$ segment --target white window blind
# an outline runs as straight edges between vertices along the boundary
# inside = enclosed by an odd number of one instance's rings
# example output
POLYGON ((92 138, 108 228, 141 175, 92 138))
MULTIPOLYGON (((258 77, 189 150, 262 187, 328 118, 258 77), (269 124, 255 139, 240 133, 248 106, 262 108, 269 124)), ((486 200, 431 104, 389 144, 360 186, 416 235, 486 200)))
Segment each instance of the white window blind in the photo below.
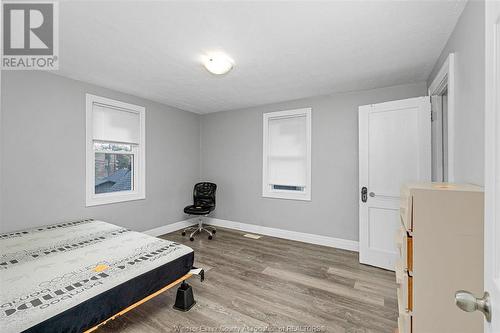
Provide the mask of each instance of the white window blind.
POLYGON ((307 124, 305 115, 299 115, 297 116, 273 118, 269 119, 269 153, 268 157, 269 177, 269 183, 275 185, 282 185, 306 187, 307 163, 307 157, 306 134, 307 124))
POLYGON ((118 108, 115 108, 95 103, 93 105, 93 113, 92 117, 93 121, 93 139, 98 141, 115 142, 138 144, 140 141, 140 113, 118 108))
POLYGON ((310 200, 311 194, 311 108, 305 108, 303 109, 291 110, 266 113, 263 116, 263 196, 267 197, 302 200, 310 200))

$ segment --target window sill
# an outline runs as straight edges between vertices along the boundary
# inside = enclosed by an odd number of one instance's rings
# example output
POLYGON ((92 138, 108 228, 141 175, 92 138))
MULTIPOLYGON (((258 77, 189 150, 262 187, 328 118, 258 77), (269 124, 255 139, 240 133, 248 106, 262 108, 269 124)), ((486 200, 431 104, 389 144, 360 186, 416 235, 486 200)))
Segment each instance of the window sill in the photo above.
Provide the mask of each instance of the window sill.
POLYGON ((99 196, 95 197, 93 196, 89 198, 86 199, 86 207, 90 207, 94 206, 110 204, 130 201, 143 200, 145 199, 145 195, 141 194, 133 193, 135 194, 129 194, 110 196, 99 196))
POLYGON ((262 194, 262 197, 266 198, 279 199, 291 200, 302 201, 311 201, 311 197, 309 193, 300 193, 280 192, 266 192, 262 194))

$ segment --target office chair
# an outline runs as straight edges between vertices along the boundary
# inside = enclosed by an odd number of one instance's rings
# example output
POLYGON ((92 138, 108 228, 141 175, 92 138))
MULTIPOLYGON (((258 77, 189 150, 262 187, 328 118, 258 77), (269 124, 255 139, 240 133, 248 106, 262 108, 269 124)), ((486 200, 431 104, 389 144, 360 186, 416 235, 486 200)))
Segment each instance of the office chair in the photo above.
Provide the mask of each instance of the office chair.
POLYGON ((185 214, 198 216, 198 225, 189 227, 182 231, 182 236, 185 236, 187 232, 191 232, 190 237, 190 241, 194 241, 194 235, 203 231, 208 233, 208 239, 211 240, 216 232, 215 228, 211 226, 204 227, 202 219, 203 216, 207 216, 216 208, 216 193, 217 185, 209 182, 196 183, 193 190, 193 204, 184 208, 184 212, 185 214))

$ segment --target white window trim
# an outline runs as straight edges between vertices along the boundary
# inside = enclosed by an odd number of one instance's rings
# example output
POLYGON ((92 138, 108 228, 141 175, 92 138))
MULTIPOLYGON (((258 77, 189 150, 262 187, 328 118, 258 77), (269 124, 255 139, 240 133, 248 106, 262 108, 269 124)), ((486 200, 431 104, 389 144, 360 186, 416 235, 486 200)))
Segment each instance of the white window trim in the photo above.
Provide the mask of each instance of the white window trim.
POLYGON ((294 200, 311 201, 311 136, 312 136, 311 129, 311 108, 302 108, 300 109, 272 112, 263 114, 263 157, 262 196, 268 198, 273 198, 294 200), (295 116, 306 116, 306 159, 307 167, 306 184, 303 192, 283 190, 278 190, 272 189, 268 181, 268 164, 269 142, 269 120, 274 118, 291 117, 295 116))
POLYGON ((429 87, 428 92, 428 96, 439 96, 443 94, 443 92, 447 90, 448 94, 447 127, 448 160, 447 162, 448 168, 447 172, 448 176, 448 182, 455 182, 455 162, 454 158, 455 152, 455 77, 455 54, 450 52, 436 76, 429 87))
POLYGON ((145 152, 146 148, 145 131, 145 108, 143 107, 111 99, 90 94, 86 94, 86 207, 106 204, 145 199, 146 179, 146 171, 145 152), (134 155, 134 190, 120 192, 95 194, 95 156, 93 134, 93 106, 95 103, 108 106, 112 108, 117 108, 132 112, 138 113, 140 117, 140 141, 138 145, 133 147, 131 152, 123 152, 134 155))

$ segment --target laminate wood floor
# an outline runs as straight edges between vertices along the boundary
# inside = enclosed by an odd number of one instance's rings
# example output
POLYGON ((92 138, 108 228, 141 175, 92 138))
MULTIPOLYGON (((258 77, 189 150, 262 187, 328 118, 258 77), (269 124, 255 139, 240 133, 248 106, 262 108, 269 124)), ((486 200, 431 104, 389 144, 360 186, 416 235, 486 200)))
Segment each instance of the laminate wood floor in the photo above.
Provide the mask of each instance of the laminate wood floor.
POLYGON ((255 239, 243 237, 244 232, 218 228, 216 237, 209 241, 205 235, 199 236, 192 243, 178 232, 165 235, 162 238, 186 244, 195 250, 195 266, 206 269, 206 279, 202 284, 196 277, 189 280, 193 288, 197 304, 188 312, 183 313, 172 309, 175 298, 176 287, 160 295, 101 328, 98 332, 184 332, 188 333, 207 332, 212 333, 257 332, 374 332, 393 333, 397 325, 397 307, 395 273, 359 264, 358 253, 265 236, 255 239))

